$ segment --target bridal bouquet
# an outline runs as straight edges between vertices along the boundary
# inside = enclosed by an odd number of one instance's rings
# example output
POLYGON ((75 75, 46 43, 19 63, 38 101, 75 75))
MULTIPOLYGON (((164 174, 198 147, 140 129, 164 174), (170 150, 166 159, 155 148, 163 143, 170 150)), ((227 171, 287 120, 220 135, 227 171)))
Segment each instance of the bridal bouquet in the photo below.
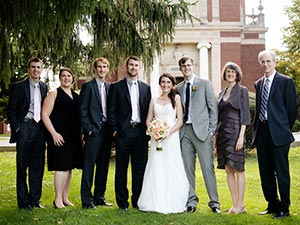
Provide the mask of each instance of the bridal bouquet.
POLYGON ((152 121, 151 121, 150 125, 147 130, 147 134, 151 136, 158 142, 157 151, 162 151, 162 148, 160 139, 162 139, 168 136, 169 132, 169 127, 166 121, 160 119, 156 119, 152 121))

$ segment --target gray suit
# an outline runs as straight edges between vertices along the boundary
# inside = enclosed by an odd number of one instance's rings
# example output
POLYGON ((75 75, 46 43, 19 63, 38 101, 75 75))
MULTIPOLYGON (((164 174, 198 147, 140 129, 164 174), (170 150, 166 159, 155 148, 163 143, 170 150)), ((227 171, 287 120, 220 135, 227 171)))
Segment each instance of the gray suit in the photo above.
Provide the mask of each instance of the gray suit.
MULTIPOLYGON (((217 108, 217 103, 213 88, 210 81, 201 79, 195 76, 194 83, 192 84, 190 113, 191 124, 184 124, 180 131, 181 146, 183 159, 190 186, 189 197, 187 205, 196 207, 198 202, 198 198, 195 192, 195 173, 196 153, 198 156, 206 187, 210 200, 208 204, 210 208, 220 207, 218 200, 217 188, 213 161, 212 138, 217 126, 217 119, 218 115, 217 108)), ((185 80, 177 85, 176 90, 182 97, 182 103, 184 107, 185 80)))

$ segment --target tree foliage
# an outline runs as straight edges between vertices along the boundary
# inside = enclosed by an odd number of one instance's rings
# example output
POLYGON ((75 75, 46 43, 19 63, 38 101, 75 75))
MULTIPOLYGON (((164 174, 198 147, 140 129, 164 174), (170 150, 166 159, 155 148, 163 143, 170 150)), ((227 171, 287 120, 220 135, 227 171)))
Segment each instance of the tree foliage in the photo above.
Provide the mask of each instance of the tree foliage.
MULTIPOLYGON (((192 21, 193 17, 188 11, 189 4, 182 0, 173 1, 167 0, 67 0, 0 0, 0 115, 5 115, 9 84, 13 81, 23 79, 26 75, 26 64, 28 59, 35 55, 42 58, 46 68, 51 69, 55 72, 59 66, 68 66, 79 76, 86 74, 90 67, 90 63, 94 57, 104 56, 110 60, 112 69, 117 66, 120 61, 130 55, 136 55, 142 58, 146 69, 152 65, 153 56, 162 52, 165 44, 172 39, 176 23, 179 19, 192 21), (85 46, 80 38, 80 32, 84 27, 92 37, 93 41, 85 46)), ((5 120, 5 116, 0 118, 1 121, 5 120)))
POLYGON ((82 68, 82 64, 89 64, 92 58, 105 55, 115 67, 120 60, 132 54, 139 56, 144 60, 146 67, 151 65, 154 54, 162 51, 164 44, 172 38, 177 19, 193 19, 188 10, 188 3, 182 0, 173 3, 169 0, 141 0, 137 1, 129 0, 59 0, 0 0, 0 91, 6 90, 11 79, 19 77, 26 69, 26 61, 33 56, 38 56, 42 58, 46 66, 50 65, 55 70, 57 66, 70 66, 77 74, 82 68), (81 27, 87 28, 93 38, 93 42, 85 46, 79 36, 81 27))

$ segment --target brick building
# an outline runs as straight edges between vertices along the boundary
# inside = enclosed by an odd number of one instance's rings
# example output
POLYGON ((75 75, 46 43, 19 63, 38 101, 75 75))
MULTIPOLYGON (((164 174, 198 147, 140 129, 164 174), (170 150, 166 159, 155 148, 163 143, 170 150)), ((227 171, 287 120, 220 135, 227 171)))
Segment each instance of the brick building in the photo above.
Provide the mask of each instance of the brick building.
MULTIPOLYGON (((242 68, 244 76, 242 84, 248 87, 249 91, 254 91, 254 83, 257 78, 261 76, 261 73, 257 59, 258 52, 265 49, 265 34, 267 30, 264 23, 264 19, 263 8, 261 4, 258 7, 259 11, 259 15, 245 15, 245 0, 199 0, 196 4, 190 7, 190 13, 202 21, 195 21, 193 27, 190 21, 179 21, 175 33, 174 40, 166 48, 165 53, 158 58, 151 76, 150 82, 152 87, 156 85, 160 74, 164 72, 169 72, 175 75, 179 81, 183 79, 178 67, 178 59, 184 55, 188 55, 194 58, 196 62, 195 67, 196 74, 203 78, 209 79, 212 81, 216 94, 224 87, 224 83, 221 78, 221 71, 226 62, 231 61, 237 63, 242 68)), ((187 2, 196 2, 193 0, 187 0, 187 2)))

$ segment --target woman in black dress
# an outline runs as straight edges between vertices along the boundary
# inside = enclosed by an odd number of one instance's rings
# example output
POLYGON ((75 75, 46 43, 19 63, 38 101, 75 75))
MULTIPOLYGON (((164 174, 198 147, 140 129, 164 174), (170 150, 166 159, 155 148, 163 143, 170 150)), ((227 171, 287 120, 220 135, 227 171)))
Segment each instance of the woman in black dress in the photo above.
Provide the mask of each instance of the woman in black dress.
POLYGON ((215 147, 217 152, 218 160, 218 164, 217 168, 226 170, 228 186, 231 194, 232 202, 232 207, 228 211, 228 213, 240 214, 246 212, 244 204, 244 195, 246 183, 244 168, 245 159, 244 144, 244 137, 246 126, 250 124, 249 98, 247 88, 239 84, 242 77, 242 72, 240 68, 236 63, 229 62, 223 67, 222 76, 228 85, 219 93, 219 102, 218 107, 219 111, 217 132, 216 137, 216 143, 215 147))
POLYGON ((59 77, 61 86, 49 93, 45 99, 43 104, 42 115, 42 119, 48 131, 47 140, 47 155, 48 171, 55 171, 54 176, 55 198, 53 204, 55 208, 63 208, 66 206, 73 205, 68 199, 72 170, 73 168, 82 168, 82 158, 81 130, 78 106, 78 94, 71 89, 74 78, 73 72, 68 68, 62 68, 59 73, 59 77))

